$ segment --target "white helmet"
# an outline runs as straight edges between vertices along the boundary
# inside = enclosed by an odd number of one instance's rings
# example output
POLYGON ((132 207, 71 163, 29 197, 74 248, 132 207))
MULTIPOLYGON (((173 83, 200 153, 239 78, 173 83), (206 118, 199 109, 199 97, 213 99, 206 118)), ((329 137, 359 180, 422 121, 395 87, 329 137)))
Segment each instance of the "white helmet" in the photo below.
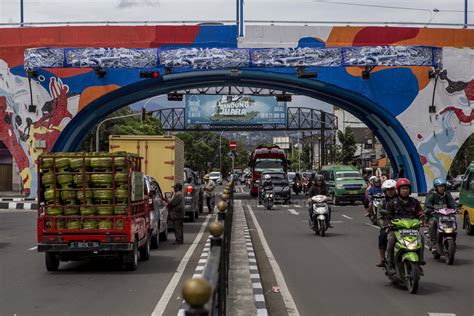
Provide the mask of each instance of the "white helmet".
POLYGON ((272 177, 268 174, 264 175, 264 177, 265 180, 270 180, 271 178, 272 177))
POLYGON ((396 181, 391 179, 387 179, 389 180, 384 181, 382 185, 382 191, 384 191, 388 189, 395 189, 396 187, 396 181))
POLYGON ((372 183, 373 183, 374 180, 378 178, 376 176, 372 176, 369 178, 369 182, 372 183))

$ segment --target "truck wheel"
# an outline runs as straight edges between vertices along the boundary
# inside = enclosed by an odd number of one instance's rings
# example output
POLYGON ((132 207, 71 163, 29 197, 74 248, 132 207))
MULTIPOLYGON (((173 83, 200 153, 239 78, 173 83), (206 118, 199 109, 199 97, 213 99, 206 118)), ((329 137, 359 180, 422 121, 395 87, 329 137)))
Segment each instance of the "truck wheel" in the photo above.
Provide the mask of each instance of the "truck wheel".
POLYGON ((158 237, 158 231, 156 234, 152 234, 151 237, 151 248, 154 249, 158 249, 159 247, 159 241, 162 239, 158 237))
POLYGON ((57 271, 60 263, 59 254, 50 252, 46 252, 45 255, 45 262, 47 271, 57 271))
POLYGON ((166 227, 165 231, 160 233, 159 236, 159 240, 162 241, 167 241, 168 239, 168 230, 166 227))
POLYGON ((334 205, 340 205, 340 200, 336 197, 334 195, 334 205))
POLYGON ((127 271, 134 271, 137 269, 138 265, 138 260, 139 256, 138 249, 138 241, 135 241, 132 251, 131 251, 127 253, 123 256, 124 266, 127 271))
POLYGON ((146 239, 145 245, 143 245, 140 249, 139 247, 140 258, 142 261, 146 261, 149 260, 150 256, 150 247, 151 249, 150 242, 150 237, 149 235, 146 239))

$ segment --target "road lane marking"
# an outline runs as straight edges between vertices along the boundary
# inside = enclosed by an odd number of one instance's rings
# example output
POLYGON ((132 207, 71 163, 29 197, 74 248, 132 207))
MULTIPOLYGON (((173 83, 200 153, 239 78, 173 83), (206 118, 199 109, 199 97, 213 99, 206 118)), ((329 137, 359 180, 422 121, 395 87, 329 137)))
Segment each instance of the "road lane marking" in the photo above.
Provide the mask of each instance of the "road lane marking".
POLYGON ((341 214, 341 216, 347 219, 348 219, 352 220, 353 218, 348 216, 344 214, 341 214))
POLYGON ((380 230, 380 227, 379 226, 368 223, 365 224, 368 226, 374 228, 378 230, 380 230))
POLYGON ((27 250, 32 251, 37 249, 37 246, 35 246, 30 248, 27 250))
POLYGON ((298 213, 295 209, 288 209, 288 212, 294 215, 299 215, 299 211, 298 213))
POLYGON ((299 312, 287 285, 284 278, 283 274, 268 244, 265 237, 263 232, 251 207, 247 205, 248 210, 251 217, 253 221, 259 237, 261 243, 267 257, 272 267, 277 283, 280 288, 280 291, 288 313, 291 316, 300 316, 299 312))
POLYGON ((258 208, 263 208, 265 206, 261 205, 257 205, 258 208))
POLYGON ((184 272, 187 265, 204 233, 211 216, 209 213, 201 226, 200 231, 187 251, 178 266, 170 282, 161 297, 154 309, 151 315, 156 316, 163 315, 166 308, 184 272))
POLYGON ((452 313, 428 313, 429 316, 456 316, 456 314, 452 313))

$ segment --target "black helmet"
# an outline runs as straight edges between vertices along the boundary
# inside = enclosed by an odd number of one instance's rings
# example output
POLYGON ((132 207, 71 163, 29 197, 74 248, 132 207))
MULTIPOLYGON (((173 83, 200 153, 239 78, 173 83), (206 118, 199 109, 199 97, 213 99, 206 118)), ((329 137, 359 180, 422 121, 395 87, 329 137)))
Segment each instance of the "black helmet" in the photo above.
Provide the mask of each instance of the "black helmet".
POLYGON ((320 181, 324 182, 324 178, 323 175, 316 175, 315 179, 316 181, 320 180, 320 181))

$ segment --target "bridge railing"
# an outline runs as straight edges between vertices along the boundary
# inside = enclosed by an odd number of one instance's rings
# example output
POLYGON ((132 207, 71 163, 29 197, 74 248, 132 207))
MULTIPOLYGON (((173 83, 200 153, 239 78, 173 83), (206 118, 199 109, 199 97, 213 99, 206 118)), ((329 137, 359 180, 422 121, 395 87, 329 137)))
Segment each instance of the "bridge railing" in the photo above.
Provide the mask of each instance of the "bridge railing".
POLYGON ((186 281, 182 290, 183 298, 185 299, 184 314, 187 316, 204 316, 208 315, 217 316, 221 316, 226 315, 226 301, 228 290, 228 277, 230 256, 232 229, 234 196, 234 181, 232 178, 223 193, 220 201, 217 205, 218 215, 216 220, 209 224, 209 230, 212 236, 210 242, 210 251, 201 278, 196 278, 186 281))

